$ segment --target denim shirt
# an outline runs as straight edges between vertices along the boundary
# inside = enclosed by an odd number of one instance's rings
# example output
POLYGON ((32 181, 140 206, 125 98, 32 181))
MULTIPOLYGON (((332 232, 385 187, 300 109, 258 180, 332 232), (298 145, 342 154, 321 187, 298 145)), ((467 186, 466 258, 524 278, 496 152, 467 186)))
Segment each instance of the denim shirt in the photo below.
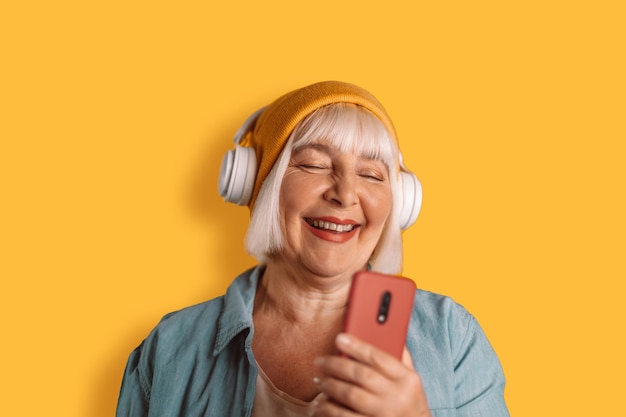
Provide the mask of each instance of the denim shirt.
MULTIPOLYGON (((116 417, 155 417, 250 416, 255 393, 255 385, 258 372, 251 347, 254 331, 252 314, 255 292, 264 270, 261 265, 241 274, 229 287, 225 295, 165 316, 142 343, 130 355, 125 371, 117 407, 116 417)), ((503 396, 505 382, 501 366, 496 355, 475 319, 462 307, 449 298, 418 289, 415 301, 406 343, 417 371, 421 377, 430 408, 434 417, 505 417, 509 415, 503 396)))

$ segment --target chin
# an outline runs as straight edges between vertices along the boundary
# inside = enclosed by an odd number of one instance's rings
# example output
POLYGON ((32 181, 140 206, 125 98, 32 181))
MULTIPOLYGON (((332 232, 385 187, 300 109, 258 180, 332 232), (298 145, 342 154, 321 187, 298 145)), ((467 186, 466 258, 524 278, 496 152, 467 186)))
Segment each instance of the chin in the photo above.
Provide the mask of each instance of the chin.
POLYGON ((363 268, 366 263, 360 264, 342 264, 335 262, 315 262, 308 265, 307 269, 316 275, 322 277, 335 277, 348 274, 346 275, 352 276, 354 273, 363 268))

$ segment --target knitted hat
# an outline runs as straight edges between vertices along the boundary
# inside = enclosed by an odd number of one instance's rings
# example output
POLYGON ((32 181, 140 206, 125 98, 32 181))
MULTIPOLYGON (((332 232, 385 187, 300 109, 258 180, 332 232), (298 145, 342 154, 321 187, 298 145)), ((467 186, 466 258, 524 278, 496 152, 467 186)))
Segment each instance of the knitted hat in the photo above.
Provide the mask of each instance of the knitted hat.
POLYGON ((334 103, 352 103, 363 107, 370 111, 381 121, 392 138, 397 141, 394 127, 389 117, 383 107, 377 99, 367 91, 355 85, 347 83, 334 81, 327 81, 318 83, 292 91, 280 97, 264 109, 257 120, 253 130, 247 133, 241 141, 241 145, 255 148, 258 165, 258 170, 252 196, 249 203, 250 208, 253 207, 261 187, 281 152, 285 144, 296 126, 310 114, 319 108, 334 103))

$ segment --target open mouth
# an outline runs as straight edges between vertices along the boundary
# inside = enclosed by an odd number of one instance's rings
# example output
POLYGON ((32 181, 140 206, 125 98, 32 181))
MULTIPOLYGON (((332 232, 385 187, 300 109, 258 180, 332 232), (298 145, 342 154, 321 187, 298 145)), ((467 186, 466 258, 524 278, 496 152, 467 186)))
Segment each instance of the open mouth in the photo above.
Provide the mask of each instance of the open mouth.
POLYGON ((311 226, 316 229, 335 232, 338 233, 345 233, 350 232, 361 225, 355 224, 340 224, 322 220, 306 218, 305 221, 311 226))

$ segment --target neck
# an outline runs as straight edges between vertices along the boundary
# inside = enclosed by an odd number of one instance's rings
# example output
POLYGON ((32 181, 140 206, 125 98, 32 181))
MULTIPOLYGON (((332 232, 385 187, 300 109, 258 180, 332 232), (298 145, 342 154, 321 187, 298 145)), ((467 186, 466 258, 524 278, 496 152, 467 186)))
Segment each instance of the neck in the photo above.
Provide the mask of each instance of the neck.
POLYGON ((254 308, 255 312, 280 316, 295 324, 304 325, 312 324, 317 326, 325 322, 329 324, 342 320, 344 315, 351 283, 351 274, 335 277, 320 277, 308 271, 297 270, 287 263, 273 260, 268 263, 257 292, 254 308))

